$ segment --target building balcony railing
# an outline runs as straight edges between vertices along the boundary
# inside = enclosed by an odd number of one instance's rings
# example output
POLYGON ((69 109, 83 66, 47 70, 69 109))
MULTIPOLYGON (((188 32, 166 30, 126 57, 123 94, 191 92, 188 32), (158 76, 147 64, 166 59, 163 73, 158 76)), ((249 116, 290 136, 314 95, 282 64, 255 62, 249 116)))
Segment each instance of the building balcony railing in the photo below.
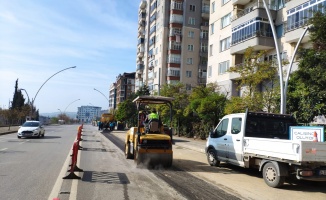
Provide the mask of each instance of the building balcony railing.
POLYGON ((168 61, 166 62, 171 63, 175 63, 180 64, 181 63, 181 59, 179 58, 168 58, 168 61))
POLYGON ((307 18, 305 18, 301 20, 293 23, 294 22, 290 23, 286 22, 282 23, 284 24, 284 33, 290 32, 290 31, 298 29, 304 27, 308 25, 309 19, 307 18))
MULTIPOLYGON (((263 2, 261 0, 257 0, 259 1, 256 1, 248 6, 244 9, 240 11, 239 11, 232 17, 231 21, 233 21, 246 15, 249 13, 250 13, 257 9, 265 9, 263 2)), ((276 11, 277 9, 277 7, 275 6, 268 5, 270 10, 276 11)))

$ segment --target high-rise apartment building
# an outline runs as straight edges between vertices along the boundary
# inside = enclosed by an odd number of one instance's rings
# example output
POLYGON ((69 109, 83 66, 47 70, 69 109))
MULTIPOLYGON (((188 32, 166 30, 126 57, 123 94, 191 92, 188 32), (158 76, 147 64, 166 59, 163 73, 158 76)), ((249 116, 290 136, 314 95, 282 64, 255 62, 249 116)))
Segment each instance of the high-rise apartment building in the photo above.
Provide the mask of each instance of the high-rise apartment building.
POLYGON ((158 87, 163 84, 172 84, 177 82, 181 82, 186 85, 186 90, 191 90, 191 88, 200 84, 206 84, 207 57, 208 53, 209 5, 210 0, 141 0, 139 7, 138 30, 137 63, 135 80, 135 87, 136 91, 144 84, 148 85, 151 91, 158 91, 158 87))
MULTIPOLYGON (((262 0, 210 0, 210 7, 209 36, 209 49, 207 75, 207 83, 216 82, 220 87, 221 91, 231 96, 241 96, 241 91, 237 90, 236 80, 240 75, 227 72, 230 66, 235 66, 244 62, 244 51, 249 47, 253 47, 255 51, 263 50, 267 50, 268 54, 263 60, 277 59, 277 55, 272 30, 264 4, 262 0)), ((313 12, 318 10, 323 12, 326 8, 326 0, 265 0, 266 3, 274 22, 274 27, 276 31, 277 41, 281 58, 290 61, 293 55, 295 47, 304 31, 304 27, 306 27, 308 19, 313 16, 313 12)), ((312 45, 308 42, 309 36, 308 32, 301 42, 301 47, 308 48, 312 45)), ((292 66, 292 71, 298 67, 296 62, 292 66)), ((288 70, 288 65, 284 65, 282 70, 288 70)))

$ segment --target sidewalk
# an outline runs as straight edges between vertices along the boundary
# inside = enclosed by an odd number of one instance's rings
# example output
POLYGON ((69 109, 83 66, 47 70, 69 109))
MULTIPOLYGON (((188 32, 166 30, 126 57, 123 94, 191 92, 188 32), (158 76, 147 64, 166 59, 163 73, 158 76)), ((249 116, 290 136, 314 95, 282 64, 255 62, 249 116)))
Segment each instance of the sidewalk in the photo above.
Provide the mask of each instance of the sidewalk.
POLYGON ((8 129, 8 126, 6 127, 0 127, 0 135, 9 134, 10 133, 14 133, 18 131, 19 127, 20 126, 11 126, 9 131, 8 129))
POLYGON ((175 135, 173 137, 174 145, 189 149, 203 153, 205 153, 205 150, 206 140, 196 139, 193 138, 179 137, 175 135))

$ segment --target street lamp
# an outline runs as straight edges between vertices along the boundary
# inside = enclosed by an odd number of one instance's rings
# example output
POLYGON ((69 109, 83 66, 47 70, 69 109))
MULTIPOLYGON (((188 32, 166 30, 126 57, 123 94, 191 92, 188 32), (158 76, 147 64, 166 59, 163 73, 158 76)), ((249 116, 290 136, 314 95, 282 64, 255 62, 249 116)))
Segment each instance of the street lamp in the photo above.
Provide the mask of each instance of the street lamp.
POLYGON ((277 37, 274 25, 273 19, 272 19, 270 11, 266 4, 265 0, 263 0, 263 2, 271 27, 273 35, 275 46, 277 54, 278 65, 279 69, 280 93, 281 97, 280 108, 280 114, 284 114, 284 98, 283 79, 282 66, 280 54, 279 47, 277 40, 277 37))
POLYGON ((65 108, 64 113, 65 114, 68 107, 73 103, 81 99, 78 99, 73 101, 65 108))
POLYGON ((307 27, 302 34, 298 41, 294 50, 293 55, 289 64, 289 69, 288 67, 287 75, 285 80, 284 95, 284 102, 285 100, 284 107, 284 113, 286 113, 286 103, 287 93, 287 89, 288 85, 289 77, 292 67, 294 60, 296 54, 300 44, 305 35, 310 28, 313 28, 311 27, 307 27))
POLYGON ((26 94, 28 98, 28 104, 30 104, 30 99, 28 94, 26 90, 21 88, 22 89, 18 89, 21 91, 25 91, 26 94))
POLYGON ((94 90, 95 90, 104 96, 110 105, 110 102, 108 98, 101 92, 98 90, 94 88, 94 90))
POLYGON ((61 70, 57 72, 48 78, 41 86, 38 90, 36 94, 32 100, 31 105, 32 115, 33 117, 34 111, 33 113, 33 108, 34 102, 39 92, 46 82, 50 79, 57 74, 61 72, 69 69, 76 68, 76 66, 72 66, 74 67, 69 67, 61 70))

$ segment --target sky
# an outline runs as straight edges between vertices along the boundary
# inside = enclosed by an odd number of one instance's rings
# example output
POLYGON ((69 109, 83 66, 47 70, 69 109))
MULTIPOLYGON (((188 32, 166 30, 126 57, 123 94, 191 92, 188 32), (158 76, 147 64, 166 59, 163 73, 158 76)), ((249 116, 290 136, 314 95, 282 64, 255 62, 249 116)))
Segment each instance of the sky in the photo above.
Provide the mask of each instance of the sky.
MULTIPOLYGON (((8 110, 9 103, 13 98, 16 80, 18 79, 18 88, 25 89, 30 99, 34 99, 34 104, 40 113, 63 112, 77 112, 77 107, 84 106, 100 106, 103 110, 108 109, 109 87, 115 82, 118 75, 127 72, 134 72, 136 68, 136 58, 139 0, 7 0, 0 0, 0 107, 8 110), (75 66, 77 68, 69 68, 75 66)), ((27 103, 28 98, 26 93, 22 91, 27 103)))

